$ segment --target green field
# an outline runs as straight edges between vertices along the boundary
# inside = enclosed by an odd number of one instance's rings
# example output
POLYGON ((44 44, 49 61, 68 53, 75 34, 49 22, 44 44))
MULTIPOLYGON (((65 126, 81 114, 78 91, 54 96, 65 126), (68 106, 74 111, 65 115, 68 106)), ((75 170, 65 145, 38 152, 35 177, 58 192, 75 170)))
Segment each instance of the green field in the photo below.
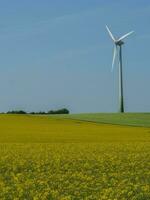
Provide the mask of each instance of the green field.
POLYGON ((87 114, 73 114, 65 117, 68 117, 72 119, 77 119, 85 121, 100 123, 124 125, 137 126, 150 127, 150 113, 127 113, 119 114, 114 113, 110 114, 105 113, 92 113, 87 114))
MULTIPOLYGON (((104 115, 99 120, 98 113, 96 119, 98 123, 93 123, 85 121, 80 121, 78 117, 82 120, 95 121, 95 117, 88 115, 88 119, 82 116, 76 115, 78 120, 72 119, 66 119, 66 117, 74 118, 74 115, 66 116, 42 116, 20 115, 0 115, 0 199, 13 200, 48 200, 111 200, 150 200, 150 131, 148 119, 149 115, 145 114, 139 115, 132 120, 126 118, 126 123, 132 121, 131 125, 137 125, 135 126, 127 126, 104 124, 100 123, 104 115), (145 123, 147 127, 136 127, 138 125, 144 126, 145 123), (142 119, 141 123, 137 122, 139 118, 142 119)), ((120 116, 115 115, 115 118, 112 114, 107 122, 106 118, 102 123, 117 123, 121 124, 119 120, 120 116)))

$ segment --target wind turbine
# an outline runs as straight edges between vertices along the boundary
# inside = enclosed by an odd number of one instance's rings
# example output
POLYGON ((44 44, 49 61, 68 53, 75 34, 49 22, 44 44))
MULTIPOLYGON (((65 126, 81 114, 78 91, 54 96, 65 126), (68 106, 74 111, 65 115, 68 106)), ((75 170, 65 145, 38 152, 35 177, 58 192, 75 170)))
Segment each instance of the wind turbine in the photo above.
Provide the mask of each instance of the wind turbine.
POLYGON ((106 28, 110 36, 114 43, 114 50, 113 55, 112 66, 112 70, 113 70, 115 62, 115 60, 118 53, 119 59, 119 112, 122 113, 124 112, 124 104, 123 89, 123 78, 122 63, 122 45, 124 44, 123 39, 124 39, 133 33, 135 31, 132 31, 124 35, 118 39, 115 39, 115 38, 108 27, 107 25, 106 28))

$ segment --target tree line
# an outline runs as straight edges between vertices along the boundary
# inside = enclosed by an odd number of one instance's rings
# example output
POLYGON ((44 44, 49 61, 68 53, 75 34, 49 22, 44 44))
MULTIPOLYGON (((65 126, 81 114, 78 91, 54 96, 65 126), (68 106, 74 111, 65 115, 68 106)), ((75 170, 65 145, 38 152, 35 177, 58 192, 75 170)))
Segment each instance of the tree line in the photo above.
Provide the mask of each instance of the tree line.
POLYGON ((44 115, 59 114, 69 114, 70 113, 68 109, 67 108, 63 108, 61 109, 55 110, 51 110, 47 112, 43 111, 35 112, 27 112, 23 110, 14 110, 6 112, 5 114, 25 114, 40 115, 44 115))

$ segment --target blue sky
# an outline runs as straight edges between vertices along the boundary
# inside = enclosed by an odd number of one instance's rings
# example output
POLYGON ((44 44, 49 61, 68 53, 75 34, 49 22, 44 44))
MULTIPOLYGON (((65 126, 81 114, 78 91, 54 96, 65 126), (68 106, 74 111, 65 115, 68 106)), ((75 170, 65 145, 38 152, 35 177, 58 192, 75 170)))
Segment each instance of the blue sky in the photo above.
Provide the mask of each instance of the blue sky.
POLYGON ((134 29, 135 34, 128 38, 124 46, 123 53, 124 88, 125 104, 125 110, 129 112, 146 112, 150 111, 150 92, 149 88, 150 82, 150 28, 149 24, 150 14, 150 1, 142 0, 125 0, 60 0, 28 0, 24 1, 14 0, 6 0, 0 2, 0 112, 16 109, 23 109, 27 111, 36 111, 54 109, 65 107, 69 108, 71 112, 75 113, 80 112, 116 112, 118 108, 118 70, 117 65, 112 73, 111 68, 113 44, 108 35, 105 28, 106 23, 110 27, 115 36, 119 36, 134 29))

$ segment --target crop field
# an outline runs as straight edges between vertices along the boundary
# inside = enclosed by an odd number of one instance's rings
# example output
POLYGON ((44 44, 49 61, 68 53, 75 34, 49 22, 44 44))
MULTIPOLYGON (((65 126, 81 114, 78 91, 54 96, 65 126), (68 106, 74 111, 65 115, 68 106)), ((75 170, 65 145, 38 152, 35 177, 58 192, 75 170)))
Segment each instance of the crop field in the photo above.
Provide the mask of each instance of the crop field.
MULTIPOLYGON (((63 118, 64 117, 72 119, 76 119, 84 121, 94 122, 98 123, 111 124, 123 125, 136 126, 146 127, 150 127, 150 113, 125 113, 121 114, 115 113, 90 113, 92 114, 88 113, 90 114, 74 114, 66 116, 64 114, 63 118)), ((62 116, 57 116, 60 117, 62 116)))
POLYGON ((60 117, 21 115, 0 115, 0 199, 5 200, 55 200, 146 200, 150 199, 150 127, 137 127, 94 123, 60 117))

